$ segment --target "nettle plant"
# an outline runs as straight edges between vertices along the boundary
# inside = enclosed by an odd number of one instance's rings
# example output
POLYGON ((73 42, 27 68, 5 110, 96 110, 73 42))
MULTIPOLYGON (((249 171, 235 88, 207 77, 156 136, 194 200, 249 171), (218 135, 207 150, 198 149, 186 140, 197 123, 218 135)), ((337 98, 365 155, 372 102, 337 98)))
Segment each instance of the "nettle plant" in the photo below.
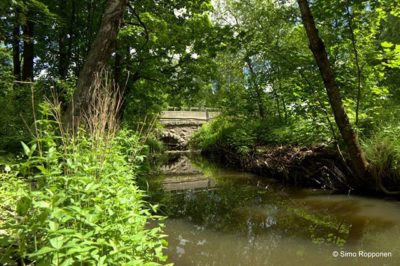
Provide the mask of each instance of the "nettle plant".
MULTIPOLYGON (((9 191, 0 195, 2 214, 5 209, 8 213, 0 218, 0 264, 9 265, 17 263, 21 265, 158 265, 166 261, 163 251, 167 243, 162 232, 161 217, 154 215, 156 207, 144 201, 144 193, 135 184, 135 172, 139 163, 138 151, 140 147, 139 137, 131 132, 123 130, 105 135, 82 130, 72 135, 64 133, 58 119, 47 118, 36 121, 35 131, 37 136, 32 145, 23 144, 26 160, 1 174, 1 179, 6 181, 0 185, 0 192, 9 191)), ((52 112, 48 104, 43 104, 42 109, 45 116, 52 112)))

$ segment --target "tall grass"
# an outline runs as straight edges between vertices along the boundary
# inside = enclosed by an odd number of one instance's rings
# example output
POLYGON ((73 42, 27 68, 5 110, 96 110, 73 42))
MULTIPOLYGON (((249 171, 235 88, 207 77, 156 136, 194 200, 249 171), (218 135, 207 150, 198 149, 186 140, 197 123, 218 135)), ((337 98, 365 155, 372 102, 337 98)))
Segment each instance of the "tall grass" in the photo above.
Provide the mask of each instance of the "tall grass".
POLYGON ((370 172, 375 182, 376 189, 381 190, 391 195, 390 189, 398 189, 400 186, 400 141, 399 137, 400 133, 400 126, 396 123, 382 127, 374 133, 367 139, 363 141, 363 147, 365 151, 366 157, 370 164, 370 172))

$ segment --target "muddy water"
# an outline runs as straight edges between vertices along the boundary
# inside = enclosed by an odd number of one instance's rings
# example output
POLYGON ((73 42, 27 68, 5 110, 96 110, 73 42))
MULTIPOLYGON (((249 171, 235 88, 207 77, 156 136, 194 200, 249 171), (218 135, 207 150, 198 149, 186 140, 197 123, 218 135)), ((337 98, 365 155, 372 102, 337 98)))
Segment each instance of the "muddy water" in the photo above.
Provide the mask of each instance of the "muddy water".
POLYGON ((344 195, 331 195, 326 192, 318 190, 287 188, 265 177, 260 177, 247 173, 229 170, 211 163, 199 157, 179 156, 162 167, 163 175, 153 179, 150 185, 154 198, 162 207, 163 214, 170 216, 165 223, 169 246, 168 251, 169 261, 177 265, 336 265, 400 265, 400 202, 366 198, 344 195))

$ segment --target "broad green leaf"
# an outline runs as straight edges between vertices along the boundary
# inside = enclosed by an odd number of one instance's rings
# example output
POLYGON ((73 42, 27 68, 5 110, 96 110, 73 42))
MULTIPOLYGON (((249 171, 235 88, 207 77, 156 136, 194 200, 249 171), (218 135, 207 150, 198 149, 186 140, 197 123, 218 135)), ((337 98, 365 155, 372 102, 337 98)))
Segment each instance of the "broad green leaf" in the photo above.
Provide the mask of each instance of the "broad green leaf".
POLYGON ((28 146, 23 142, 21 140, 21 144, 22 144, 25 155, 29 156, 30 154, 30 150, 28 146))
POLYGON ((61 266, 65 266, 74 265, 74 260, 71 258, 67 258, 66 260, 62 261, 63 262, 59 265, 61 266))
POLYGON ((62 248, 64 241, 64 237, 62 236, 61 236, 54 238, 50 239, 50 243, 52 247, 58 250, 62 248))
POLYGON ((39 201, 34 203, 35 207, 42 208, 50 208, 50 204, 47 202, 43 201, 39 201))
POLYGON ((17 205, 17 211, 18 215, 22 216, 26 215, 30 208, 31 208, 32 204, 32 200, 27 196, 24 196, 18 200, 17 205))
POLYGON ((57 222, 50 221, 49 224, 49 226, 50 230, 55 231, 59 228, 59 224, 55 223, 57 222))
POLYGON ((35 257, 40 256, 45 254, 54 252, 55 250, 55 249, 51 247, 46 246, 40 249, 36 252, 31 254, 31 256, 35 257))
POLYGON ((98 261, 98 266, 107 265, 104 263, 107 257, 105 255, 101 257, 100 258, 98 261))

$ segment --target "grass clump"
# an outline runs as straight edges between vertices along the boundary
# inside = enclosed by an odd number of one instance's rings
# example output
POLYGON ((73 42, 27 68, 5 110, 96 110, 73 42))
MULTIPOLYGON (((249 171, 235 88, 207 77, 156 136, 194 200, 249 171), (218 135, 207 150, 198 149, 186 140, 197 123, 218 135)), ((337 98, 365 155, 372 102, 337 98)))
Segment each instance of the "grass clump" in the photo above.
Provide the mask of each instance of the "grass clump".
POLYGON ((391 124, 393 125, 386 126, 378 130, 362 143, 365 151, 366 157, 370 164, 370 171, 373 177, 375 178, 378 189, 382 189, 382 186, 395 187, 399 188, 400 180, 400 141, 398 137, 400 133, 400 125, 391 124))

